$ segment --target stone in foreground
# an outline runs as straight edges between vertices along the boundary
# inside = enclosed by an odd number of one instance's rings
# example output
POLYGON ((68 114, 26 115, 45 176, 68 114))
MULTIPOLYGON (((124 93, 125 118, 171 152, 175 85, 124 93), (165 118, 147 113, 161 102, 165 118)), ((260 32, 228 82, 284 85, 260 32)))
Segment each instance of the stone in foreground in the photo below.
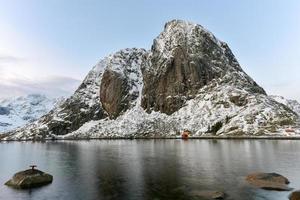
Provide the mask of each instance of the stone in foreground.
POLYGON ((290 194, 289 199, 292 200, 300 200, 300 190, 296 191, 295 191, 290 194))
POLYGON ((290 183, 288 179, 285 177, 279 174, 275 173, 255 173, 247 176, 246 179, 251 185, 253 185, 262 189, 268 190, 285 191, 289 191, 293 189, 287 186, 290 183))
POLYGON ((39 170, 34 169, 30 169, 28 170, 22 171, 15 174, 9 181, 5 183, 5 185, 16 188, 21 189, 25 189, 42 186, 45 185, 52 183, 53 179, 53 176, 49 174, 43 172, 39 170))

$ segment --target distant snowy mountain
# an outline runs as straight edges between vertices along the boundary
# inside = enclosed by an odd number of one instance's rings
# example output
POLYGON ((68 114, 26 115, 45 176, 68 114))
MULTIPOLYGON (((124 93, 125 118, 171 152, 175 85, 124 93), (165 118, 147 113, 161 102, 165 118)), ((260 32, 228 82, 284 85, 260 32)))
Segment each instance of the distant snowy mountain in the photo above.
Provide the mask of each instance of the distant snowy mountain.
POLYGON ((30 95, 17 97, 15 98, 7 98, 0 101, 0 133, 8 131, 32 122, 39 118, 48 112, 63 101, 63 98, 50 98, 44 95, 38 94, 32 94, 30 95))
POLYGON ((281 96, 274 95, 270 95, 270 97, 274 99, 276 101, 280 103, 285 105, 296 113, 300 116, 300 103, 298 101, 294 100, 287 99, 281 96))

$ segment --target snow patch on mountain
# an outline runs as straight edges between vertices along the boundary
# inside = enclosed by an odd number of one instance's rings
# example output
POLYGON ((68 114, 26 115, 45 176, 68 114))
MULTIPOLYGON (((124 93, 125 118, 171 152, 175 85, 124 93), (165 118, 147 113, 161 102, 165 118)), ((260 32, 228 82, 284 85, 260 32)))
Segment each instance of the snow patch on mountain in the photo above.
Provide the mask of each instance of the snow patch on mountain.
MULTIPOLYGON (((143 55, 145 55, 147 50, 134 48, 133 49, 127 48, 117 52, 114 54, 112 54, 108 57, 109 61, 106 66, 106 70, 110 70, 116 72, 126 79, 127 80, 130 87, 129 91, 129 95, 136 96, 136 97, 141 97, 143 85, 143 76, 142 72, 141 67, 143 60, 143 55)), ((141 100, 140 98, 134 103, 136 103, 140 104, 141 100)))
POLYGON ((298 101, 294 100, 287 99, 281 96, 275 95, 270 95, 271 98, 280 103, 286 106, 296 113, 300 116, 300 103, 298 101))

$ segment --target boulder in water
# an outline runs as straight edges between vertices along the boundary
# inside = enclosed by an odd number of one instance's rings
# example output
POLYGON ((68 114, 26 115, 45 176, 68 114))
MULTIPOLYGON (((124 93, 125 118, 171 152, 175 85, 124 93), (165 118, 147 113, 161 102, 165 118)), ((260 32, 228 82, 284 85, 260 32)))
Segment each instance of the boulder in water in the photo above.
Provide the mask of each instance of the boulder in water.
POLYGON ((293 189, 289 187, 286 185, 290 183, 288 179, 285 177, 279 174, 275 173, 255 173, 247 176, 246 179, 250 184, 260 188, 263 189, 268 190, 285 191, 289 191, 293 189))
POLYGON ((300 200, 300 190, 296 191, 295 191, 290 194, 289 199, 292 200, 300 200))
POLYGON ((196 197, 208 199, 217 199, 222 200, 220 199, 225 199, 226 194, 224 192, 220 191, 192 191, 190 194, 194 197, 196 197))
POLYGON ((51 175, 36 169, 30 169, 28 170, 22 171, 15 174, 10 180, 5 183, 5 185, 10 186, 15 188, 24 189, 42 186, 51 183, 53 180, 53 176, 51 175))

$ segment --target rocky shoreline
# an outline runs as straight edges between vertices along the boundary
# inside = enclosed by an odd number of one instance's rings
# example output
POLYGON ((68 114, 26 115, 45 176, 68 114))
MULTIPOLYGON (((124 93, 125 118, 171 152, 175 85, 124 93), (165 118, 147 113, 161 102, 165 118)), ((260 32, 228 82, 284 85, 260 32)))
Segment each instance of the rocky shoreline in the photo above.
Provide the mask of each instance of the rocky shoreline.
MULTIPOLYGON (((4 142, 25 141, 33 141, 31 142, 40 141, 74 141, 95 140, 145 140, 166 139, 173 139, 182 140, 181 136, 157 136, 151 137, 147 136, 143 137, 139 136, 140 137, 123 137, 119 136, 121 137, 101 137, 81 138, 55 138, 35 139, 4 139, 6 140, 0 139, 0 142, 4 142)), ((191 136, 187 139, 198 140, 249 140, 300 140, 300 135, 298 136, 191 136)))

